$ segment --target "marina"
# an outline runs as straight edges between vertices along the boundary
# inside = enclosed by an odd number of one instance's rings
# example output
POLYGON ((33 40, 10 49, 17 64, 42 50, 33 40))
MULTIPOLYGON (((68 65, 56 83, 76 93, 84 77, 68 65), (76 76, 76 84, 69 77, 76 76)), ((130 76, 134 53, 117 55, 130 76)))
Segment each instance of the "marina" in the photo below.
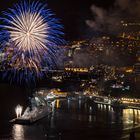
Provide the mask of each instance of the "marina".
MULTIPOLYGON (((52 139, 52 138, 56 139, 60 138, 64 140, 66 139, 70 140, 71 139, 77 139, 89 137, 96 137, 97 140, 101 138, 100 134, 101 130, 104 135, 105 140, 112 140, 113 136, 115 140, 120 139, 125 140, 126 137, 128 140, 132 132, 135 132, 136 137, 139 131, 139 125, 140 121, 138 116, 140 115, 140 111, 139 110, 131 109, 124 109, 118 112, 108 105, 98 104, 100 105, 94 106, 88 105, 88 103, 83 100, 79 101, 78 100, 74 100, 60 99, 59 102, 59 108, 57 108, 57 104, 55 104, 55 106, 54 110, 49 116, 42 119, 38 122, 28 126, 23 127, 26 131, 26 128, 31 127, 30 129, 37 125, 41 125, 41 127, 43 130, 43 136, 44 136, 43 140, 47 137, 48 139, 52 139), (83 134, 79 133, 79 129, 81 133, 82 132, 87 132, 83 134), (108 132, 111 131, 110 133, 108 132)), ((28 138, 28 134, 27 136, 25 132, 25 137, 23 138, 28 138)))

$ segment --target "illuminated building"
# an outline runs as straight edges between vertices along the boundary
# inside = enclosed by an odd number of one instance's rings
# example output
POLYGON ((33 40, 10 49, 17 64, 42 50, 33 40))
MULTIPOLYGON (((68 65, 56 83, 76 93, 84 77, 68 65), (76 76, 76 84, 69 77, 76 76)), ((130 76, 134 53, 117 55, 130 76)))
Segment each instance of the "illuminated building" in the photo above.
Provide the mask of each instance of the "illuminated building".
POLYGON ((138 51, 136 55, 137 57, 137 62, 134 66, 135 73, 136 75, 140 75, 140 51, 138 51))
POLYGON ((134 19, 132 23, 132 19, 131 21, 129 20, 124 20, 126 21, 122 20, 120 24, 121 28, 120 26, 121 30, 121 32, 119 36, 123 38, 126 38, 134 40, 140 40, 140 22, 135 20, 134 19))
POLYGON ((66 71, 79 72, 88 72, 90 71, 86 68, 65 68, 66 71))

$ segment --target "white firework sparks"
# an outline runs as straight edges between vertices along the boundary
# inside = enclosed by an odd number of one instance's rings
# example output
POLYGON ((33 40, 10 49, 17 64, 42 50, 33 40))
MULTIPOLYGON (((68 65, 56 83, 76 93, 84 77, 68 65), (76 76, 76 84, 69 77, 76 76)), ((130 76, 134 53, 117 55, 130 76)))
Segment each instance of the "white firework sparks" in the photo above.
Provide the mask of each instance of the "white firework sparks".
POLYGON ((4 22, 0 26, 0 42, 2 47, 5 48, 6 44, 9 43, 9 47, 13 49, 13 55, 10 60, 9 63, 12 68, 18 71, 18 69, 24 69, 29 68, 31 71, 30 75, 31 75, 33 70, 35 73, 39 73, 39 68, 40 70, 42 66, 52 67, 55 63, 56 58, 55 55, 57 50, 59 50, 58 44, 59 45, 63 44, 64 40, 63 39, 63 35, 64 35, 62 31, 63 28, 59 22, 55 17, 54 19, 54 14, 48 9, 46 5, 43 4, 38 1, 27 2, 26 0, 25 0, 19 4, 15 4, 14 8, 9 8, 6 12, 2 13, 5 15, 1 18, 0 19, 4 22))
MULTIPOLYGON (((18 56, 19 57, 20 55, 22 61, 26 61, 26 59, 30 59, 35 60, 40 63, 43 59, 46 59, 49 55, 49 58, 52 54, 53 58, 55 55, 55 50, 59 44, 63 42, 62 35, 63 37, 63 32, 61 31, 62 27, 57 19, 54 18, 52 13, 51 11, 47 9, 46 5, 44 5, 38 2, 33 2, 29 3, 25 2, 15 5, 15 8, 11 9, 9 9, 9 11, 4 13, 4 18, 1 19, 4 21, 4 25, 2 25, 2 29, 7 32, 6 36, 6 38, 8 33, 8 40, 12 45, 18 56)), ((49 59, 48 57, 48 62, 50 59, 50 57, 49 59)))
POLYGON ((24 52, 29 51, 33 53, 35 55, 40 54, 39 52, 46 49, 46 42, 48 35, 47 36, 47 31, 49 27, 46 21, 45 23, 43 19, 38 13, 31 14, 33 13, 25 12, 27 13, 22 13, 13 18, 13 21, 11 21, 11 25, 7 26, 8 25, 4 26, 9 30, 10 36, 10 42, 14 42, 15 46, 19 49, 17 50, 24 52))

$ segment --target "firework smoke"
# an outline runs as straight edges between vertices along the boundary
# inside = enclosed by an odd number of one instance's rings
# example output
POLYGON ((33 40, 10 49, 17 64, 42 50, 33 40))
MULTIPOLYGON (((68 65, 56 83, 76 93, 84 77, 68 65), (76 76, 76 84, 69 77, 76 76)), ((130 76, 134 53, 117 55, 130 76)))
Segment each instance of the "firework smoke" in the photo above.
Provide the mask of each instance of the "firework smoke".
POLYGON ((110 9, 107 10, 102 8, 95 5, 93 5, 91 6, 91 10, 93 14, 94 18, 92 21, 92 19, 86 20, 86 24, 92 29, 92 32, 97 33, 97 32, 102 33, 111 34, 115 35, 121 30, 120 26, 117 26, 120 24, 121 20, 127 20, 129 21, 130 19, 134 21, 139 21, 140 15, 140 1, 138 0, 133 0, 133 2, 130 0, 116 0, 110 9))

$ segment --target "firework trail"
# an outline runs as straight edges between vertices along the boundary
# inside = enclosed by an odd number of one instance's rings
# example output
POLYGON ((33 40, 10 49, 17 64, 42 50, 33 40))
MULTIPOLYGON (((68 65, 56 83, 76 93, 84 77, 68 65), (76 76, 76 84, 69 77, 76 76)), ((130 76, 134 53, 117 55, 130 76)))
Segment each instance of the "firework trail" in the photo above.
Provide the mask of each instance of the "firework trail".
MULTIPOLYGON (((16 78, 21 81, 21 80, 26 79, 28 82, 29 77, 31 77, 35 74, 38 78, 41 75, 40 70, 43 66, 48 67, 48 69, 53 67, 55 65, 56 55, 55 57, 56 52, 60 50, 61 49, 57 46, 64 44, 63 35, 64 35, 62 31, 63 27, 60 23, 58 19, 54 18, 54 14, 47 8, 47 6, 37 1, 29 2, 28 2, 24 0, 19 3, 20 4, 15 4, 13 8, 9 8, 7 11, 3 12, 3 16, 0 19, 1 21, 2 19, 2 25, 0 25, 0 40, 2 48, 1 49, 5 48, 9 48, 6 50, 12 49, 12 55, 8 61, 9 67, 10 65, 12 72, 13 70, 12 76, 8 76, 9 79, 11 79, 15 80, 16 78), (17 76, 19 72, 22 73, 18 76, 17 76), (20 71, 23 70, 24 74, 20 71)), ((7 56, 9 55, 9 51, 7 51, 7 56)), ((5 78, 7 74, 7 72, 6 71, 5 78)))

